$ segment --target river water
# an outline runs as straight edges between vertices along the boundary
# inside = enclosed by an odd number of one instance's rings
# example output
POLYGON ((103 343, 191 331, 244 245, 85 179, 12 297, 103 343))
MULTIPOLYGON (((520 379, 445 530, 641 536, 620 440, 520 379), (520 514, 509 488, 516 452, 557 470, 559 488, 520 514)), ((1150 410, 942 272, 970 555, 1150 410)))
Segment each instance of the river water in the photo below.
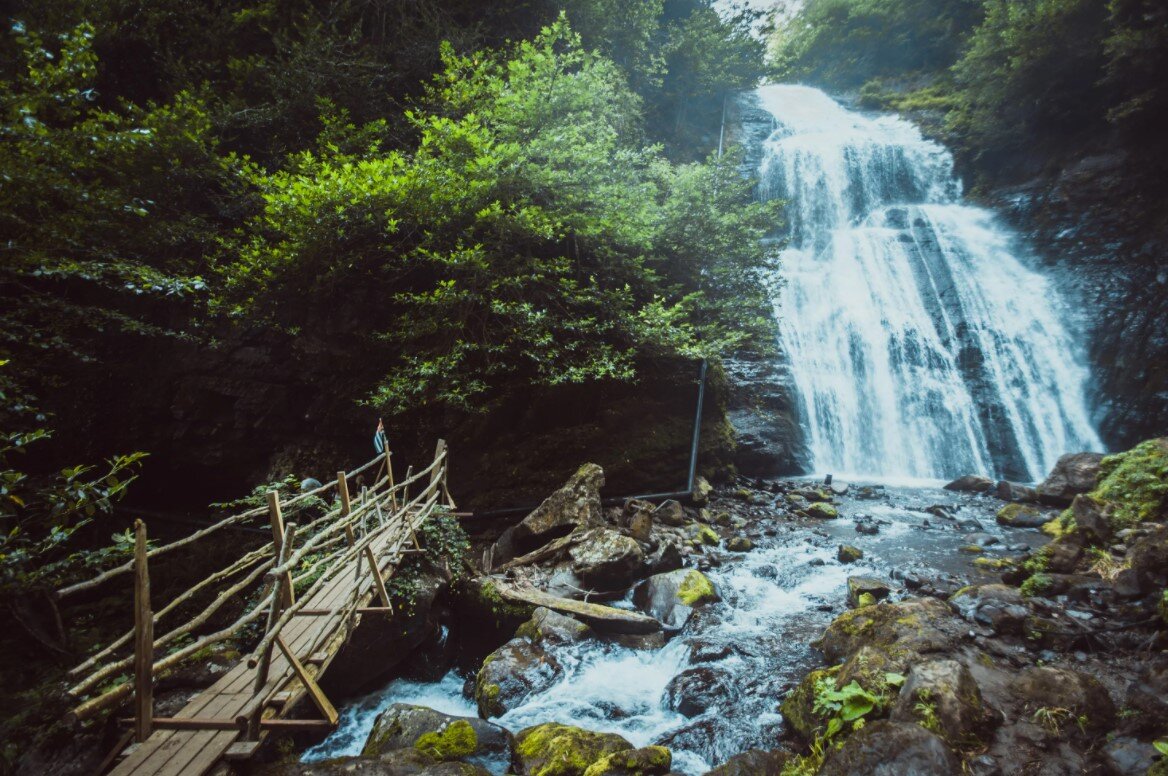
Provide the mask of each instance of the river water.
MULTIPOLYGON (((702 609, 663 649, 636 650, 596 640, 548 649, 566 670, 557 683, 494 721, 515 732, 532 725, 552 721, 620 734, 637 746, 662 743, 674 752, 674 770, 697 775, 747 748, 775 748, 782 721, 778 708, 784 694, 819 660, 808 645, 843 608, 847 576, 873 574, 887 578, 893 571, 929 578, 953 572, 976 576, 965 553, 958 552, 972 526, 941 519, 922 511, 931 504, 949 504, 958 520, 979 520, 985 532, 1002 540, 990 553, 1010 545, 1042 541, 1038 532, 999 528, 992 519, 999 503, 982 497, 960 496, 933 487, 887 488, 877 501, 843 500, 838 521, 759 519, 747 531, 756 537, 756 549, 744 554, 724 553, 722 564, 707 571, 723 599, 702 609), (717 679, 716 703, 690 719, 668 708, 666 687, 678 674, 697 668, 711 668, 717 679), (835 558, 840 543, 856 544, 866 552, 862 561, 846 566, 835 558), (854 519, 860 515, 878 522, 881 531, 873 537, 856 533, 854 519)), ((415 703, 460 716, 477 716, 473 701, 464 695, 465 676, 453 671, 438 683, 395 681, 382 690, 344 706, 340 729, 304 755, 306 762, 359 753, 378 714, 394 702, 415 703)))
POLYGON ((758 89, 759 102, 774 118, 774 133, 765 141, 759 177, 763 197, 785 199, 788 246, 781 256, 782 287, 775 299, 783 352, 791 371, 814 471, 869 476, 952 478, 971 472, 1023 481, 1039 481, 1065 451, 1104 449, 1090 419, 1085 394, 1087 375, 1077 345, 1062 323, 1062 304, 1049 281, 1031 268, 1024 246, 988 210, 964 204, 950 153, 903 119, 850 112, 816 88, 776 85, 758 89))

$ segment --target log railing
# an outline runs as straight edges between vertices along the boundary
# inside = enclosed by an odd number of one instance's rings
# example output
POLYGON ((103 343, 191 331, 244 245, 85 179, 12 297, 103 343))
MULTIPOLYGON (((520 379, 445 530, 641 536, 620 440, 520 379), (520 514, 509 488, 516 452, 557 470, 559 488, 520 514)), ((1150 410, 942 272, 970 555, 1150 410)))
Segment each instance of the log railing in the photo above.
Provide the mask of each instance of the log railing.
MULTIPOLYGON (((389 450, 351 472, 338 472, 335 481, 283 501, 277 491, 268 491, 266 508, 255 508, 232 515, 176 541, 149 549, 145 523, 136 521, 134 560, 57 591, 57 598, 67 598, 132 572, 134 588, 134 628, 98 650, 70 671, 70 695, 80 701, 70 715, 80 721, 134 699, 134 736, 141 742, 158 726, 177 727, 152 717, 152 689, 155 678, 212 645, 240 635, 246 627, 266 616, 264 631, 246 663, 256 670, 252 700, 234 721, 252 742, 271 721, 262 720, 265 704, 281 677, 269 678, 273 650, 279 650, 328 724, 336 725, 337 712, 281 634, 293 617, 325 617, 313 646, 328 642, 341 628, 351 628, 358 614, 393 612, 382 569, 388 565, 390 574, 405 552, 419 550, 416 531, 435 510, 455 508, 447 488, 447 447, 440 439, 431 465, 395 483, 389 450), (149 559, 186 547, 229 526, 255 519, 267 513, 273 540, 233 560, 174 597, 156 613, 151 609, 149 559), (316 593, 335 583, 344 568, 355 570, 345 604, 325 610, 305 608, 316 593), (300 526, 284 517, 313 497, 333 500, 323 515, 300 526), (207 625, 225 604, 258 597, 230 624, 206 634, 207 625), (214 593, 199 612, 155 637, 163 618, 214 593), (348 483, 375 466, 379 467, 372 486, 363 487, 354 502, 348 483), (379 607, 363 606, 363 599, 372 593, 379 607), (298 597, 295 585, 311 579, 311 584, 298 597), (172 646, 184 637, 194 641, 174 651, 172 646), (132 680, 107 686, 132 670, 132 680), (424 486, 412 499, 409 491, 416 482, 424 486), (169 646, 173 651, 156 659, 169 646)), ((222 728, 225 721, 216 719, 210 728, 222 728)))

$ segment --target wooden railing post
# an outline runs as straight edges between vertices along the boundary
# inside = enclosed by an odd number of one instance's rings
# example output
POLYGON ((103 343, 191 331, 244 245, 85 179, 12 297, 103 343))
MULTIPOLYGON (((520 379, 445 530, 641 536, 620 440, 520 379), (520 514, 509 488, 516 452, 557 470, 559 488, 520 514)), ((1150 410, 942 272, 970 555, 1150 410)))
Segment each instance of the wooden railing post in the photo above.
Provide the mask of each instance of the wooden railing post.
POLYGON ((135 584, 134 588, 135 650, 135 733, 137 741, 143 742, 150 736, 153 726, 153 616, 150 601, 150 585, 148 569, 148 548, 146 526, 141 520, 135 520, 135 584))
MULTIPOLYGON (((271 632, 279 620, 285 598, 284 588, 292 583, 290 574, 273 575, 269 572, 273 591, 272 600, 264 633, 266 635, 271 632)), ((253 695, 257 696, 262 693, 267 683, 272 653, 272 645, 270 641, 259 657, 253 695)), ((296 533, 296 524, 291 522, 283 532, 277 563, 277 567, 284 564, 290 556, 296 533)), ((253 719, 249 720, 248 740, 258 740, 261 719, 264 705, 260 703, 253 719)))
MULTIPOLYGON (((285 533, 284 523, 280 504, 278 490, 269 490, 266 494, 273 538, 273 544, 276 558, 281 557, 285 533)), ((291 606, 295 599, 295 594, 290 571, 285 574, 286 579, 280 588, 284 606, 291 606)))
MULTIPOLYGON (((392 612, 392 607, 382 574, 375 555, 371 546, 367 544, 362 553, 357 559, 355 579, 359 582, 361 575, 361 561, 362 557, 369 562, 375 589, 384 607, 389 608, 392 612)), ((337 473, 338 490, 341 500, 341 518, 343 519, 350 514, 351 506, 345 472, 341 471, 337 473)), ((345 526, 346 536, 351 546, 356 544, 357 538, 351 526, 345 526)), ((355 588, 355 593, 360 591, 355 588)))
POLYGON ((439 484, 447 506, 451 509, 455 509, 456 506, 449 492, 447 478, 449 459, 447 443, 443 439, 439 439, 435 451, 435 460, 444 453, 447 453, 447 458, 440 465, 435 467, 431 474, 431 486, 434 486, 436 482, 439 484))
POLYGON ((397 496, 395 490, 395 482, 392 464, 392 454, 387 443, 384 455, 389 487, 392 507, 395 512, 398 507, 397 496))

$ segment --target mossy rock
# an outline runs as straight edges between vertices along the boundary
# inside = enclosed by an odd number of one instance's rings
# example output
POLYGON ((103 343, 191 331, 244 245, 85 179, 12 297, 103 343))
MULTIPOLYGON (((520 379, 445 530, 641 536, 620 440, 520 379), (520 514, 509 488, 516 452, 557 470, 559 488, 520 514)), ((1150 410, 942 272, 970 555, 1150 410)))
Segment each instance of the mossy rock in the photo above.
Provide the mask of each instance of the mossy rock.
POLYGON ((485 719, 502 715, 520 703, 531 694, 541 692, 551 686, 562 673, 562 668, 556 659, 538 644, 523 638, 516 637, 485 658, 475 680, 475 698, 480 716, 485 719))
POLYGON ((959 547, 959 551, 970 554, 983 554, 985 550, 984 546, 973 544, 969 544, 967 545, 963 545, 959 547))
POLYGON ((1028 527, 1033 528, 1042 526, 1047 520, 1042 511, 1032 505, 1020 503, 1011 503, 1001 508, 996 515, 996 520, 998 524, 1010 527, 1028 527))
POLYGON ((362 751, 363 756, 370 757, 410 748, 436 762, 465 761, 492 770, 504 769, 511 760, 514 738, 502 727, 478 718, 458 717, 447 715, 427 707, 410 704, 394 704, 379 715, 362 751))
POLYGON ((782 776, 786 767, 792 760, 794 756, 791 752, 781 749, 767 751, 756 749, 751 749, 735 755, 725 762, 709 771, 705 776, 782 776))
POLYGON ((780 705, 780 711, 789 727, 807 742, 814 740, 826 727, 827 718, 815 711, 816 686, 824 679, 837 676, 842 666, 837 665, 832 667, 814 670, 808 673, 794 689, 789 692, 780 705))
POLYGON ((850 545, 840 545, 838 549, 837 556, 838 561, 845 564, 856 562, 864 557, 864 553, 860 548, 850 545))
POLYGON ((819 519, 836 519, 839 515, 838 510, 830 504, 823 502, 817 502, 811 504, 804 509, 805 514, 811 517, 819 519))
POLYGON ((827 717, 815 711, 816 686, 825 678, 834 678, 837 687, 844 687, 854 681, 879 699, 879 706, 867 719, 875 719, 883 715, 897 695, 898 683, 889 679, 903 680, 903 675, 916 657, 908 652, 893 655, 881 649, 864 646, 840 665, 810 672, 782 702, 780 710, 790 727, 809 743, 826 729, 827 717))
POLYGON ((605 757, 592 764, 585 772, 585 776, 660 776, 669 772, 672 764, 672 756, 670 750, 661 746, 651 746, 643 748, 616 752, 605 757))
POLYGON ((598 733, 575 727, 552 722, 521 730, 516 737, 516 771, 522 776, 583 776, 590 767, 614 753, 634 750, 632 744, 618 734, 598 733))
POLYGON ((692 568, 686 575, 678 587, 677 596, 681 603, 693 607, 705 603, 719 600, 719 594, 711 581, 702 572, 692 568))
POLYGON ((1110 519, 1113 529, 1117 531, 1144 522, 1168 517, 1168 438, 1159 438, 1146 441, 1125 452, 1104 457, 1101 462, 1099 486, 1090 495, 1098 502, 1111 504, 1110 519))
POLYGON ((744 536, 737 536, 730 539, 726 545, 728 550, 734 552, 747 552, 754 548, 753 542, 748 538, 744 536))
POLYGON ((902 653, 926 653, 947 650, 963 639, 963 623, 946 603, 932 598, 922 598, 893 603, 883 602, 876 605, 852 610, 837 617, 813 645, 822 650, 829 661, 840 662, 866 645, 882 649, 894 658, 902 653))
POLYGON ((692 540, 696 543, 711 546, 716 546, 721 543, 721 539, 717 532, 708 526, 701 524, 696 524, 692 536, 692 540))
POLYGON ((1003 571, 1011 569, 1015 567, 1016 563, 1013 559, 1007 558, 1000 558, 978 557, 973 560, 973 565, 978 568, 989 571, 1003 571))

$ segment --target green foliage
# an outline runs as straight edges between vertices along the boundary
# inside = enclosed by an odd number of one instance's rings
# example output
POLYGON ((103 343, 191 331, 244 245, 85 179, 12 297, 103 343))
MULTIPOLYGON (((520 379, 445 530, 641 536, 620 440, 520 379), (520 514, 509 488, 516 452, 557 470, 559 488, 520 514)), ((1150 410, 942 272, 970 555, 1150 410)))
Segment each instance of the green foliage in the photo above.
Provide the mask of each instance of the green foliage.
POLYGON ((1099 485, 1091 495, 1099 501, 1109 505, 1109 519, 1116 529, 1132 527, 1144 521, 1161 519, 1168 514, 1168 441, 1160 439, 1146 441, 1125 452, 1105 457, 1101 463, 1099 485))
POLYGON ((95 549, 77 549, 70 541, 76 532, 112 510, 114 503, 123 498, 146 454, 138 453, 111 458, 102 465, 74 465, 47 476, 33 476, 18 468, 17 457, 23 455, 29 446, 52 436, 44 425, 49 419, 32 405, 35 399, 25 393, 8 372, 8 362, 0 359, 0 593, 10 595, 61 585, 83 571, 99 568, 111 560, 123 559, 133 552, 134 540, 130 531, 112 534, 111 544, 95 549))
POLYGON ((585 50, 563 20, 505 53, 456 54, 450 46, 443 50, 444 69, 430 86, 424 106, 408 115, 421 140, 414 154, 370 148, 356 156, 332 147, 321 153, 303 152, 274 174, 249 166, 245 176, 263 193, 264 212, 250 223, 238 260, 220 269, 235 314, 279 313, 289 326, 288 301, 310 291, 324 296, 341 284, 372 283, 393 288, 360 317, 375 328, 370 343, 398 356, 369 401, 394 413, 437 404, 473 410, 501 383, 517 379, 540 385, 633 379, 637 358, 656 355, 713 356, 759 332, 763 322, 737 320, 742 308, 759 299, 759 274, 769 259, 760 243, 774 208, 750 205, 747 184, 734 178, 730 160, 674 167, 638 141, 638 101, 613 63, 585 50))
POLYGON ((1043 595, 1051 587, 1052 581, 1049 575, 1044 572, 1036 572, 1026 579, 1020 587, 1020 592, 1025 596, 1030 597, 1043 595))
POLYGON ((851 729, 856 730, 863 726, 865 716, 877 708, 880 702, 880 698, 864 689, 855 679, 843 688, 837 688, 835 677, 825 677, 816 684, 813 710, 827 719, 827 725, 824 735, 824 740, 829 740, 844 729, 845 723, 851 723, 851 729))
POLYGON ((800 11, 776 32, 772 47, 785 77, 811 80, 845 88, 855 88, 874 78, 897 76, 923 71, 935 71, 949 67, 959 56, 966 32, 980 19, 981 7, 977 0, 808 0, 800 11))

